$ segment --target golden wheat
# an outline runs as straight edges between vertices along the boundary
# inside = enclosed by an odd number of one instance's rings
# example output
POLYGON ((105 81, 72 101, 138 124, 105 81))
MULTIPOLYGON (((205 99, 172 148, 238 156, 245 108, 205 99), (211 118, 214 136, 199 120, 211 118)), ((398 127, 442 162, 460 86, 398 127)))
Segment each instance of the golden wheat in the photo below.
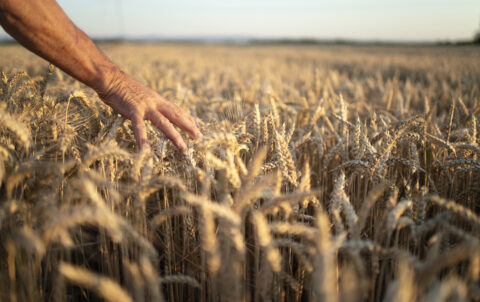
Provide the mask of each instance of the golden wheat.
POLYGON ((0 45, 0 257, 0 301, 24 301, 53 300, 166 301, 478 301, 480 290, 479 217, 480 177, 478 116, 480 112, 480 56, 477 49, 467 47, 275 46, 152 45, 104 44, 104 51, 136 78, 194 115, 204 135, 199 141, 186 138, 188 149, 181 153, 149 122, 146 126, 152 150, 137 152, 130 122, 116 114, 90 90, 47 63, 13 45, 0 45))

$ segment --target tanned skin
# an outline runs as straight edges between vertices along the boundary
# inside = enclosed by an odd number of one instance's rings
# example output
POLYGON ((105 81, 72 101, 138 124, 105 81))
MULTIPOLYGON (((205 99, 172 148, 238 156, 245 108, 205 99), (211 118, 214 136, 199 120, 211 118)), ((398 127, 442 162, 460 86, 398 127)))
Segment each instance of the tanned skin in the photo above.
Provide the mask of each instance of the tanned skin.
POLYGON ((15 39, 26 48, 52 63, 76 79, 94 89, 104 102, 126 118, 131 120, 134 134, 138 145, 141 149, 150 148, 145 125, 145 120, 149 120, 169 138, 175 146, 182 150, 186 150, 186 145, 182 137, 173 126, 174 124, 194 138, 198 138, 202 136, 192 116, 181 108, 165 99, 152 90, 125 74, 100 51, 86 34, 74 25, 55 0, 0 0, 0 25, 15 39))

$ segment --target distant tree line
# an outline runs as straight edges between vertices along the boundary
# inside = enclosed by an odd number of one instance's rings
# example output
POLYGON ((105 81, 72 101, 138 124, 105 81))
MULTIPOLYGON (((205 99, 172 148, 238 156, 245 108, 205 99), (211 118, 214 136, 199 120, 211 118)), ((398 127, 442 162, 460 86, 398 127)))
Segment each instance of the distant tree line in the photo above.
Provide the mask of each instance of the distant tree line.
POLYGON ((472 40, 473 44, 480 44, 480 24, 479 27, 477 31, 474 35, 473 42, 472 40))
POLYGON ((480 44, 480 28, 474 36, 473 43, 476 44, 480 44))

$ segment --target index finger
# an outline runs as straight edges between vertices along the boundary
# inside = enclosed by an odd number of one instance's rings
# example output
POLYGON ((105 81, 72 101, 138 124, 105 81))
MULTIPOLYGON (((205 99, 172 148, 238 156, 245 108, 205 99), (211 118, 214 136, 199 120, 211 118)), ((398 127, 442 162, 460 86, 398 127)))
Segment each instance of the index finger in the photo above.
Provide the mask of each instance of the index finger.
POLYGON ((198 128, 195 121, 193 117, 183 109, 173 103, 167 101, 163 101, 159 103, 157 108, 168 120, 189 134, 193 138, 201 138, 202 134, 198 128))

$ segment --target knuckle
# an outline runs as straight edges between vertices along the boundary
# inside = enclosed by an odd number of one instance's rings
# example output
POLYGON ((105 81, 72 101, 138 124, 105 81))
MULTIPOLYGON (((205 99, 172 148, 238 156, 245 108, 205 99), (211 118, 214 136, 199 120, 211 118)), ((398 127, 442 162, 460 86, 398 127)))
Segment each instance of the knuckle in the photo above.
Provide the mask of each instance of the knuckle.
POLYGON ((166 118, 161 114, 157 114, 155 117, 155 118, 160 125, 167 127, 169 127, 169 123, 170 124, 167 118, 166 118))
POLYGON ((183 108, 176 106, 175 111, 174 109, 174 113, 177 117, 181 117, 185 118, 189 116, 188 112, 187 114, 186 112, 183 108))
POLYGON ((143 120, 143 116, 144 116, 143 112, 138 108, 133 108, 131 111, 131 120, 134 121, 139 122, 137 121, 143 120))
POLYGON ((179 114, 185 114, 185 112, 183 108, 179 107, 179 106, 174 104, 174 112, 175 112, 179 114))

